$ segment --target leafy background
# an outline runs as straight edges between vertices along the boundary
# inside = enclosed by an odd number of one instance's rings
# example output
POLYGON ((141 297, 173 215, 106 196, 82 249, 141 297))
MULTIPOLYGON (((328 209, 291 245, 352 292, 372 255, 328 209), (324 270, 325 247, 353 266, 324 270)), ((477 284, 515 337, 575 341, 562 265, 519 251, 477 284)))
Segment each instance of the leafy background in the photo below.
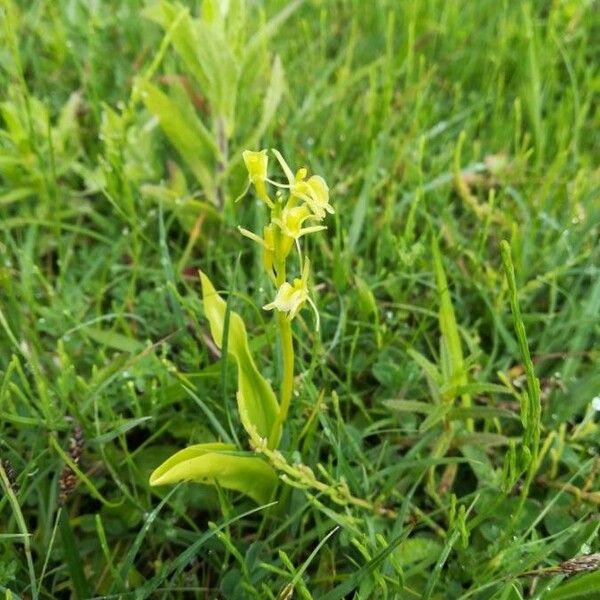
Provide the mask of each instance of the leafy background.
POLYGON ((0 92, 0 452, 6 474, 0 505, 0 587, 18 597, 134 597, 312 598, 594 598, 600 582, 597 570, 568 578, 563 570, 526 575, 598 551, 598 418, 592 400, 600 394, 599 166, 600 10, 595 1, 364 2, 359 0, 231 2, 224 18, 217 2, 147 4, 140 1, 0 0, 0 92), (296 395, 281 447, 285 465, 308 465, 323 488, 306 481, 284 487, 277 505, 260 509, 242 495, 201 485, 149 488, 148 475, 164 458, 189 443, 245 441, 235 410, 235 367, 216 361, 201 303, 197 270, 206 271, 249 326, 255 359, 272 382, 279 377, 274 330, 260 309, 274 294, 262 272, 259 252, 237 234, 236 224, 256 229, 266 217, 251 195, 236 203, 246 184, 241 149, 277 146, 293 166, 307 165, 328 180, 336 213, 326 233, 308 242, 322 327, 317 334, 308 312, 295 328, 298 355, 296 395), (541 390, 541 417, 523 411, 526 369, 510 312, 516 299, 541 390), (59 485, 77 423, 85 440, 73 490, 61 510, 59 485), (522 453, 533 430, 540 433, 540 461, 527 487, 522 453), (501 261, 500 240, 510 241, 518 291, 511 296, 501 261), (327 492, 342 487, 361 503, 335 502, 327 492), (466 394, 474 408, 460 409, 466 394))

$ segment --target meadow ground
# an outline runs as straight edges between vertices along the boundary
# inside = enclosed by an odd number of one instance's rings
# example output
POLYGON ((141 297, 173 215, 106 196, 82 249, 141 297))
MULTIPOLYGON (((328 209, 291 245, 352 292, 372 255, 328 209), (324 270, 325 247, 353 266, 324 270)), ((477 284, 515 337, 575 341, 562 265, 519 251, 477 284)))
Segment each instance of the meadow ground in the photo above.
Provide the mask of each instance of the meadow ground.
POLYGON ((213 1, 144 3, 140 0, 0 0, 0 591, 8 598, 370 598, 484 600, 599 598, 600 244, 600 5, 593 0, 518 1, 378 0, 213 1), (241 151, 277 147, 293 167, 305 166, 327 180, 335 214, 327 217, 328 230, 303 238, 303 250, 311 261, 310 291, 320 314, 320 330, 308 308, 293 323, 296 363, 293 398, 278 451, 255 453, 255 459, 281 479, 272 504, 258 505, 217 472, 217 486, 197 483, 150 487, 149 474, 168 456, 187 445, 222 440, 252 453, 236 407, 236 361, 222 359, 209 331, 197 272, 201 268, 245 321, 255 362, 277 392, 283 369, 276 324, 260 307, 274 299, 275 289, 262 269, 261 248, 239 234, 237 225, 259 232, 268 215, 252 190, 235 203, 248 184, 241 151))

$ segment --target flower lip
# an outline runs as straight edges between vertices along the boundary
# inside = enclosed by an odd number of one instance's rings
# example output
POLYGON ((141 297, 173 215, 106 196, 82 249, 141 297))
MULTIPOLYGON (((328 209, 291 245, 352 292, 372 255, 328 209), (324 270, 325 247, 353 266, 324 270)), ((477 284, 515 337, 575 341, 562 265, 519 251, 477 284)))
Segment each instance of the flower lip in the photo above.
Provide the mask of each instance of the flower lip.
POLYGON ((307 181, 301 180, 296 182, 291 190, 291 194, 299 198, 304 201, 316 217, 320 219, 324 218, 326 212, 333 214, 334 210, 329 201, 329 188, 323 178, 318 175, 313 175, 307 181))
POLYGON ((322 225, 303 227, 306 220, 316 218, 306 205, 291 207, 285 207, 282 212, 281 218, 273 218, 272 222, 279 227, 284 235, 296 240, 304 235, 326 229, 326 227, 322 225))
POLYGON ((293 283, 284 282, 280 287, 273 302, 262 307, 266 310, 278 310, 286 313, 289 320, 293 319, 302 307, 307 299, 308 295, 307 289, 304 287, 301 279, 295 279, 293 283))
POLYGON ((277 292, 275 299, 270 303, 264 306, 263 309, 268 310, 277 310, 287 313, 288 320, 292 320, 303 307, 307 301, 316 313, 317 325, 316 329, 319 330, 319 322, 318 313, 314 304, 310 298, 308 292, 308 278, 310 270, 310 262, 307 257, 304 262, 301 278, 294 279, 293 283, 285 282, 281 285, 277 292))

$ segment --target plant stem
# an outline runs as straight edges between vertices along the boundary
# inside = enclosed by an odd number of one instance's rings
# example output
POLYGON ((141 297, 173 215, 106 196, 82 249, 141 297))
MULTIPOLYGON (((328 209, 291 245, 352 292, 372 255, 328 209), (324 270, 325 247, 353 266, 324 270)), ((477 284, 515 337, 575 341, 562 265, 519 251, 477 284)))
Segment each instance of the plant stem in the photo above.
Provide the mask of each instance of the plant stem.
MULTIPOLYGON (((272 440, 278 440, 291 403, 293 389, 294 369, 294 350, 291 324, 284 314, 277 310, 276 317, 282 356, 282 373, 280 389, 280 405, 279 412, 273 425, 271 436, 272 440)), ((278 289, 286 282, 286 258, 283 254, 281 234, 275 227, 274 238, 274 244, 276 279, 276 284, 278 289)), ((276 202, 272 217, 279 217, 281 213, 281 204, 276 202)))
POLYGON ((279 431, 285 421, 291 402, 293 389, 294 369, 294 351, 291 324, 283 313, 278 313, 277 316, 282 355, 282 378, 280 392, 280 409, 274 424, 274 430, 279 431))

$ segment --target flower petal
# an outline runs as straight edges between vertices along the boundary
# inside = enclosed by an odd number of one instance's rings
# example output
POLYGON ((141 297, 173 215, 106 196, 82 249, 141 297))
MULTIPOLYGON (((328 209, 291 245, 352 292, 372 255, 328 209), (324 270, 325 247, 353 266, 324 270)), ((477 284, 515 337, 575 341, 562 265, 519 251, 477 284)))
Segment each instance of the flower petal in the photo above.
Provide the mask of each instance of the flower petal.
POLYGON ((267 177, 268 158, 266 150, 256 151, 245 150, 242 154, 245 165, 251 182, 256 185, 257 183, 264 182, 267 177))

